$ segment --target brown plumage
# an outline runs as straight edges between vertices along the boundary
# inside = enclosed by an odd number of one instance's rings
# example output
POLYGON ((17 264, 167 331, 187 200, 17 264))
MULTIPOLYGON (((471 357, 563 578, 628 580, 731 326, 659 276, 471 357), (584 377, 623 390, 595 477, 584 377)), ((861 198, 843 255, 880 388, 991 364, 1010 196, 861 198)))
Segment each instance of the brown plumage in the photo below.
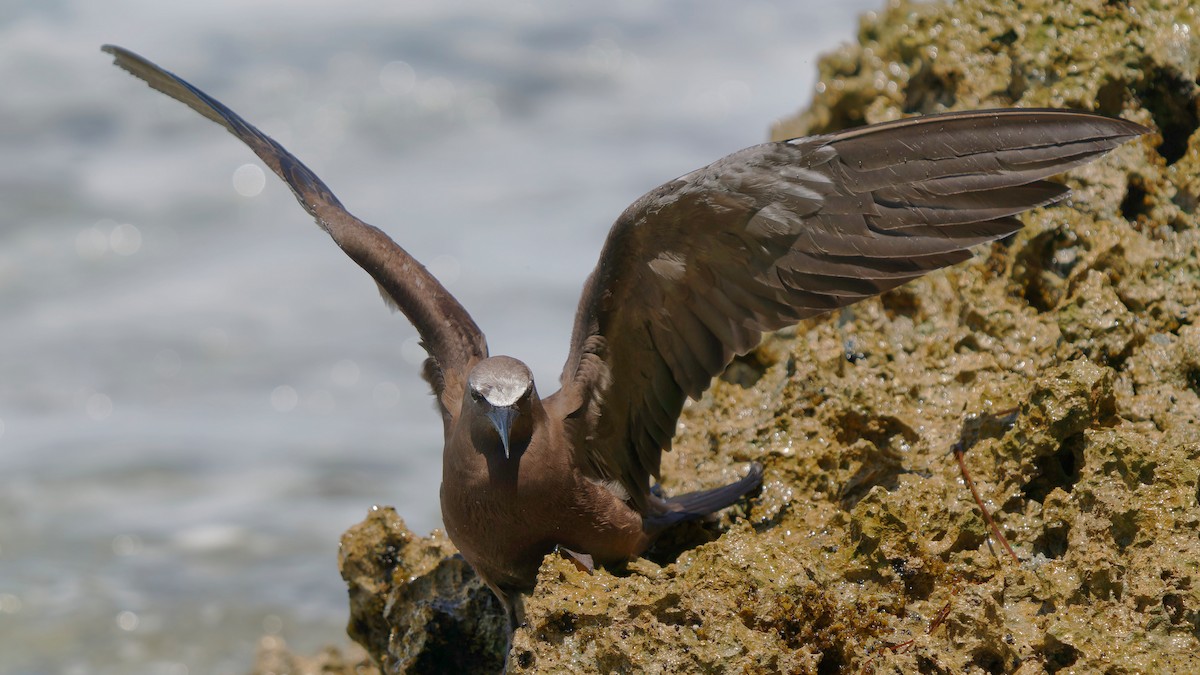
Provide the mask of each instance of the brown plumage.
POLYGON ((485 337, 462 306, 413 258, 385 234, 348 213, 320 179, 286 150, 201 90, 123 48, 104 46, 119 66, 231 131, 291 187, 301 204, 414 324, 429 355, 424 370, 442 413, 445 436, 441 498, 444 522, 452 540, 517 621, 521 593, 531 591, 541 559, 556 546, 603 563, 636 557, 667 525, 722 509, 761 484, 762 468, 753 464, 745 478, 727 486, 666 499, 650 491, 664 450, 668 450, 685 397, 698 397, 735 356, 752 349, 767 332, 880 293, 937 269, 965 260, 972 246, 1008 236, 1022 227, 1014 214, 1063 199, 1068 189, 1043 179, 1096 158, 1148 130, 1128 121, 1069 111, 1020 109, 953 113, 896 121, 825 135, 752 146, 660 186, 634 202, 616 221, 582 294, 560 391, 542 399, 525 364, 508 356, 489 357, 485 337))

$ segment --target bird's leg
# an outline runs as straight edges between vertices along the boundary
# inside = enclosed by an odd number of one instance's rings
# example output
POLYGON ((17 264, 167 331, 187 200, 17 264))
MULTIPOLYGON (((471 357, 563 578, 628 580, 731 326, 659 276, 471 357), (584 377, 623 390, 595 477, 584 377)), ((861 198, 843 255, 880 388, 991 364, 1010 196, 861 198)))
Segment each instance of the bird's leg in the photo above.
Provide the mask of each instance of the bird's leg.
POLYGON ((506 625, 505 632, 506 641, 504 649, 504 661, 502 673, 507 673, 511 649, 515 630, 525 624, 524 595, 518 591, 505 592, 488 582, 489 586, 501 604, 505 614, 505 621, 506 625))
POLYGON ((1013 560, 1019 564, 1019 559, 995 523, 985 505, 968 471, 965 461, 965 452, 978 442, 985 427, 991 424, 999 424, 1003 431, 1011 429, 1018 415, 1018 408, 1013 408, 997 413, 970 413, 964 420, 959 440, 953 445, 951 450, 959 466, 962 476, 994 537, 999 541, 1013 560))

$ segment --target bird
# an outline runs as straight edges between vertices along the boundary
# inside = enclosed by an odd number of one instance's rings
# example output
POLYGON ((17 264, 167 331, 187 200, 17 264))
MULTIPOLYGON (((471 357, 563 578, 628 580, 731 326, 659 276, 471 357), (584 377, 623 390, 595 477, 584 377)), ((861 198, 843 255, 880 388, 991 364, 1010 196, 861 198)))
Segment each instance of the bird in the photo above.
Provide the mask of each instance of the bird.
POLYGON ((225 128, 246 145, 289 186, 299 202, 345 253, 375 280, 384 299, 412 322, 428 355, 421 373, 432 389, 445 437, 440 498, 443 520, 449 538, 503 605, 510 635, 523 619, 523 597, 533 590, 543 558, 557 549, 587 569, 638 557, 667 527, 721 510, 762 486, 764 467, 752 462, 743 478, 723 486, 666 498, 658 487, 662 453, 668 451, 686 398, 698 399, 732 360, 756 347, 764 334, 883 293, 935 270, 970 259, 972 247, 1013 235, 1022 225, 1016 214, 1063 200, 1070 189, 1047 178, 1086 163, 1150 130, 1131 121, 1071 110, 1011 108, 931 114, 748 147, 661 185, 636 200, 615 220, 582 292, 558 391, 542 398, 527 365, 512 356, 490 355, 484 334, 463 306, 422 265, 385 233, 353 216, 315 174, 282 146, 197 87, 123 47, 104 45, 116 65, 225 128))

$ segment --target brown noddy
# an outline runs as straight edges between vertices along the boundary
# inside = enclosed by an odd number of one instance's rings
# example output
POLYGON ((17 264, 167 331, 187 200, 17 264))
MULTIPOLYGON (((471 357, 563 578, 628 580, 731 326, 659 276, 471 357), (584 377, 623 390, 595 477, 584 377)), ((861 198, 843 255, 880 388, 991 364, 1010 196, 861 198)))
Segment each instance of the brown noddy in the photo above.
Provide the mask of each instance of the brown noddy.
POLYGON ((754 463, 744 479, 713 489, 665 499, 651 489, 686 397, 697 398, 733 358, 756 347, 763 333, 868 298, 971 256, 969 248, 1010 235, 1022 227, 1015 214, 1064 199, 1069 189, 1046 178, 1087 162, 1149 130, 1132 122, 1073 111, 1013 109, 937 114, 746 148, 656 188, 630 205, 615 222, 582 294, 558 393, 539 398, 530 370, 518 359, 490 355, 482 332, 459 302, 418 262, 384 233, 351 215, 318 177, 280 145, 201 90, 128 50, 104 45, 119 66, 232 132, 289 185, 301 204, 349 256, 375 279, 384 297, 412 321, 429 356, 422 371, 437 400, 445 433, 441 503, 446 530, 462 554, 505 605, 511 630, 544 556, 559 546, 582 562, 618 562, 641 554, 666 526, 722 509, 761 484, 762 467, 754 463))

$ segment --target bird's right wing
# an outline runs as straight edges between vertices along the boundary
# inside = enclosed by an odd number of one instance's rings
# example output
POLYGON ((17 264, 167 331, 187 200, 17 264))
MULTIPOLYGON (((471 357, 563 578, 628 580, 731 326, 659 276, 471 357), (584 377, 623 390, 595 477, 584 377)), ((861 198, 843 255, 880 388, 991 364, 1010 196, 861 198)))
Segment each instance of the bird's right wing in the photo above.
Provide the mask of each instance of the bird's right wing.
POLYGON ((597 479, 618 481, 642 508, 650 476, 657 476, 661 451, 669 448, 685 396, 698 397, 737 354, 753 349, 764 333, 889 290, 928 272, 969 258, 969 247, 1014 233, 1021 226, 1014 214, 1064 198, 1066 187, 1041 180, 1091 160, 1148 130, 1132 122, 1076 112, 1048 110, 994 110, 918 117, 827 135, 750 147, 659 187, 633 203, 616 221, 581 299, 561 394, 577 410, 571 419, 578 462, 597 479))
POLYGON ((465 309, 422 265, 383 232, 351 215, 317 176, 283 147, 221 103, 187 82, 138 55, 120 47, 105 44, 103 51, 113 55, 117 65, 144 81, 153 88, 187 105, 200 114, 222 126, 244 143, 289 186, 302 206, 332 238, 345 253, 375 279, 387 301, 404 313, 417 330, 430 358, 426 361, 424 373, 438 399, 444 417, 451 411, 457 412, 467 373, 472 364, 487 355, 485 337, 465 309))

